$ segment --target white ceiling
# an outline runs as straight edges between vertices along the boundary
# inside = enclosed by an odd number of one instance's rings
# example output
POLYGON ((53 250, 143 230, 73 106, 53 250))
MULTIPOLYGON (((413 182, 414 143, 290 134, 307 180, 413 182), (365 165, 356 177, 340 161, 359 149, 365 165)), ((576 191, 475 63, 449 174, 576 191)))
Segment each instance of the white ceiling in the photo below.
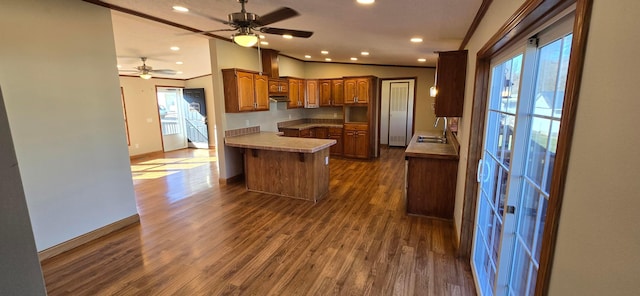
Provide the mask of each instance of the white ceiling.
MULTIPOLYGON (((323 61, 328 56, 332 62, 411 66, 435 66, 437 56, 434 51, 457 50, 483 0, 378 0, 372 5, 364 6, 353 0, 302 1, 298 0, 249 0, 246 6, 247 11, 262 15, 282 7, 289 7, 299 12, 299 16, 269 25, 269 27, 313 31, 314 35, 309 39, 297 38, 287 40, 278 35, 265 34, 268 45, 262 47, 275 49, 286 55, 302 60, 323 61), (408 40, 413 37, 421 37, 424 41, 416 45, 408 40), (371 52, 368 57, 360 56, 361 51, 371 52), (330 51, 328 55, 321 55, 320 50, 330 51), (426 62, 418 62, 417 58, 427 58, 426 62), (357 57, 359 61, 351 62, 350 57, 357 57), (306 59, 304 55, 311 55, 312 59, 306 59)), ((125 70, 142 64, 137 57, 144 56, 150 57, 147 64, 155 69, 171 69, 184 72, 173 76, 153 75, 161 77, 191 78, 211 73, 208 45, 208 37, 138 17, 114 11, 112 15, 118 62, 125 70), (180 51, 174 52, 170 50, 171 45, 181 47, 180 51), (175 65, 176 61, 183 61, 183 65, 175 65)), ((229 13, 240 11, 240 4, 235 0, 107 0, 103 2, 135 11, 204 31, 229 28, 228 26, 197 15, 174 12, 171 6, 180 5, 202 14, 226 20, 229 13)), ((233 32, 216 32, 218 36, 229 38, 233 32)))

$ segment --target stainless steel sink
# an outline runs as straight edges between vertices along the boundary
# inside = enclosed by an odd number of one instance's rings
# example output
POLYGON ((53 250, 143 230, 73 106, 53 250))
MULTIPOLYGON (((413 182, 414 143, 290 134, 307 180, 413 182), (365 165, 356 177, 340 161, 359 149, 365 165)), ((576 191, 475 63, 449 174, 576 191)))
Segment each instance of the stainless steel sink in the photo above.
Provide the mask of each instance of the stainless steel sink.
POLYGON ((419 135, 417 139, 417 142, 420 143, 432 143, 445 144, 447 143, 447 139, 445 137, 433 136, 425 136, 419 135))

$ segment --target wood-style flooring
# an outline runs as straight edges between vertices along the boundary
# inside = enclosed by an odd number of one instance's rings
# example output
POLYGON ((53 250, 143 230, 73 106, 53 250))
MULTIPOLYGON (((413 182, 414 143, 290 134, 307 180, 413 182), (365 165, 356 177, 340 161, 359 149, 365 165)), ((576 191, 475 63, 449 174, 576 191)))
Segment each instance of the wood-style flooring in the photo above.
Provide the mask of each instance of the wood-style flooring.
POLYGON ((387 295, 476 295, 468 262, 455 256, 452 224, 448 222, 406 215, 403 199, 404 173, 404 148, 382 149, 379 160, 367 161, 331 158, 330 196, 317 203, 246 191, 243 183, 219 186, 215 152, 211 150, 184 150, 135 161, 132 166, 137 201, 141 222, 42 262, 42 267, 49 295, 387 295))

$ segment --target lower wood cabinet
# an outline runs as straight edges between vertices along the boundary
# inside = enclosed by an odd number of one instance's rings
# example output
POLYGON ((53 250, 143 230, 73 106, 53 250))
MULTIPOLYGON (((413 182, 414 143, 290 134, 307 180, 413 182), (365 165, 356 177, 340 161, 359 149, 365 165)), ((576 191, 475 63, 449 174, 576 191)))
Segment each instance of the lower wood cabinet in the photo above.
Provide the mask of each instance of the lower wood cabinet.
POLYGON ((336 140, 336 144, 331 146, 330 147, 330 154, 339 156, 343 155, 343 129, 341 128, 329 128, 328 131, 328 138, 336 140))
POLYGON ((407 157, 406 186, 406 213, 452 220, 454 212, 458 163, 457 159, 428 158, 414 157, 407 157))
POLYGON ((343 155, 347 157, 362 158, 364 159, 369 158, 369 136, 368 125, 364 124, 344 124, 343 149, 343 155))

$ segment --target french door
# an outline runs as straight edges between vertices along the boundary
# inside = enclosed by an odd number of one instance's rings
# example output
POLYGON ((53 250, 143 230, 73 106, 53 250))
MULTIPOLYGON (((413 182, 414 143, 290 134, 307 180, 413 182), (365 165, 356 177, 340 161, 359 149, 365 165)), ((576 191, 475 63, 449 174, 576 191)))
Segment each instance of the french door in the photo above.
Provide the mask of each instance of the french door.
POLYGON ((479 185, 472 257, 472 267, 480 295, 533 295, 535 288, 545 219, 561 117, 572 35, 573 16, 569 15, 523 43, 520 48, 515 48, 491 62, 491 77, 485 124, 485 131, 482 158, 479 163, 477 180, 479 185))

